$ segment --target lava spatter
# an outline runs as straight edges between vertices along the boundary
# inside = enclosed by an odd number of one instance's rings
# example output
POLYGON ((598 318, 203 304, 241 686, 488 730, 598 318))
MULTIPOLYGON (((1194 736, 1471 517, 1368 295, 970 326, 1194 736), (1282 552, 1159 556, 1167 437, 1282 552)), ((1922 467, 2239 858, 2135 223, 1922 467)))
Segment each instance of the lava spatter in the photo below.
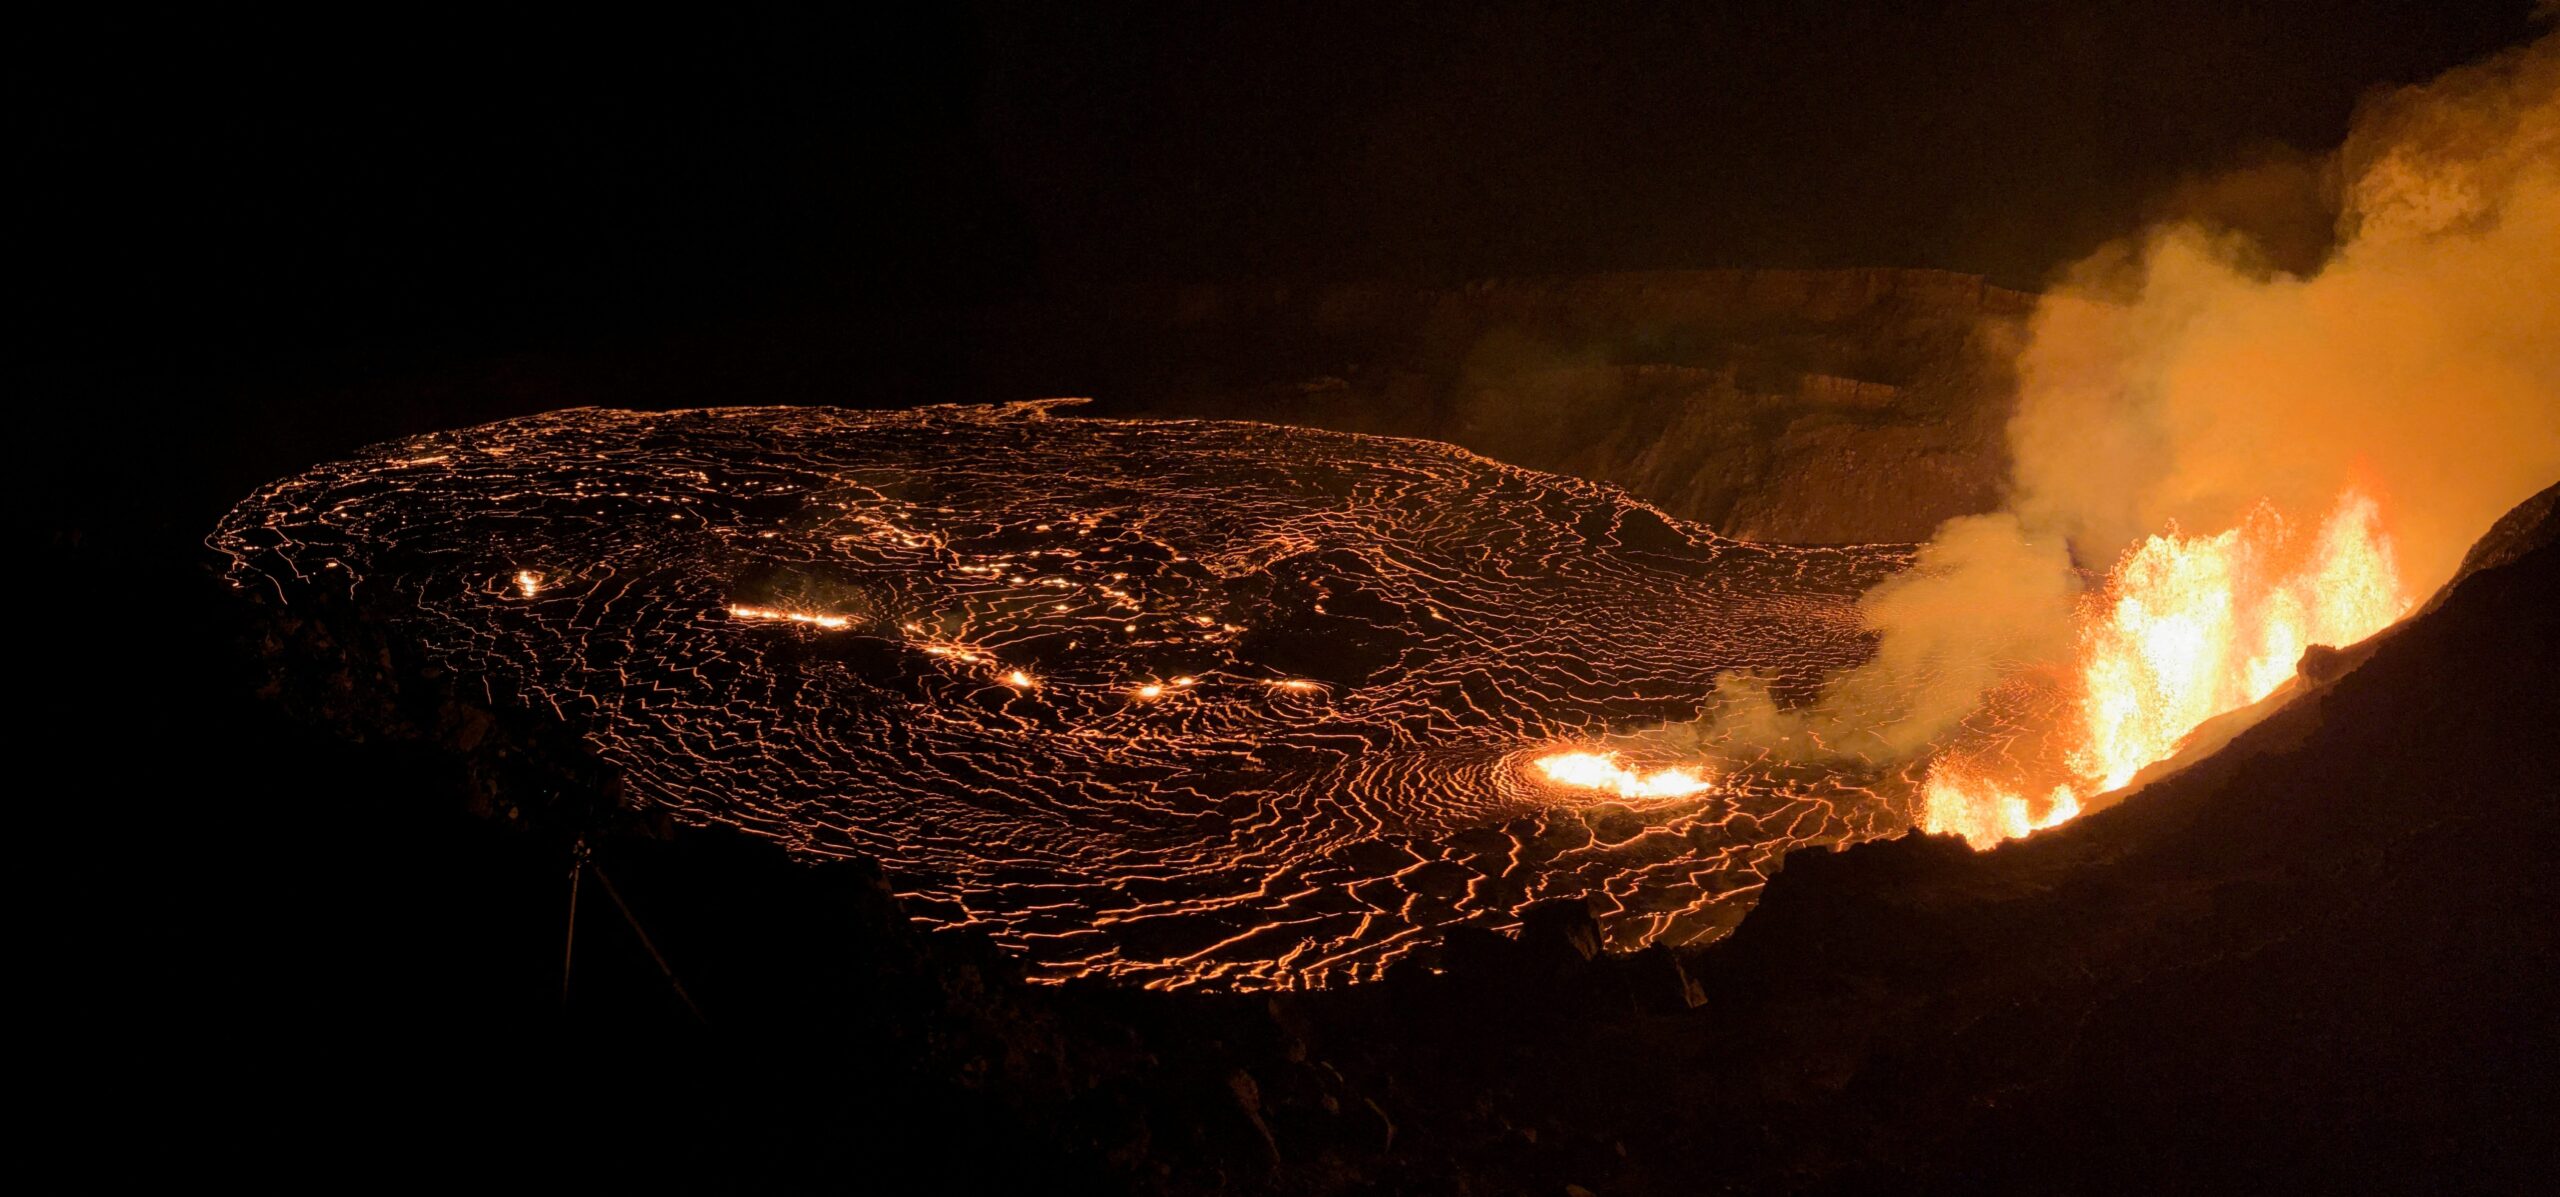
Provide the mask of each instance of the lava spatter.
POLYGON ((1096 973, 1156 986, 1276 987, 1365 979, 1452 923, 1506 926, 1528 901, 1590 896, 1615 946, 1694 941, 1722 932, 1787 847, 1900 831, 1909 814, 1851 781, 1615 755, 1599 746, 1611 731, 1696 716, 1720 673, 1738 669, 1804 689, 1867 653, 1854 597, 1908 560, 1896 547, 1792 548, 1738 543, 1662 515, 1607 487, 1508 467, 1445 445, 1234 422, 1076 420, 1047 403, 890 412, 742 407, 650 414, 584 408, 409 439, 269 485, 231 511, 213 538, 238 582, 292 600, 316 587, 353 588, 435 658, 487 680, 498 699, 565 718, 624 778, 631 800, 776 839, 802 852, 877 857, 924 920, 983 929, 1049 980, 1096 973))

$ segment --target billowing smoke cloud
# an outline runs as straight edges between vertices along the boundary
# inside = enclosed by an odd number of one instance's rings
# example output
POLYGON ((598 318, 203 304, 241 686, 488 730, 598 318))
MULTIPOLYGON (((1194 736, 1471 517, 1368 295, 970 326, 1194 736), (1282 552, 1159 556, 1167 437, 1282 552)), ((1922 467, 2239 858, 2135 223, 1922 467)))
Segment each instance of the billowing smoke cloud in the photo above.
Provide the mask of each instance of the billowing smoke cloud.
POLYGON ((1843 675, 1830 687, 1824 713, 1835 725, 1830 737, 1836 750, 1904 757, 1918 752, 1977 706, 1983 693, 2020 665, 2051 659, 2069 648, 2068 626, 2051 616, 2068 610, 2079 584, 2059 541, 2031 536, 2010 513, 1951 520, 1919 554, 1912 569, 1877 586, 1861 599, 1861 612, 1870 626, 1888 630, 1871 661, 1843 675))
POLYGON ((2103 570, 2139 539, 2172 527, 2205 534, 2233 526, 2262 502, 2291 517, 2317 520, 2351 486, 2379 500, 2408 590, 2420 596, 2449 578, 2469 544, 2503 512, 2560 476, 2560 34, 2366 104, 2344 145, 2324 163, 2264 162, 2228 181, 2185 189, 2204 210, 2160 224, 2077 265, 2038 308, 2019 360, 2020 400, 2009 434, 2013 472, 2006 511, 1946 524, 1911 573, 1870 593, 1862 609, 1881 639, 1874 662, 1833 680, 1816 709, 1781 717, 1744 683, 1728 684, 1716 723, 1734 738, 1813 732, 1834 751, 1916 756, 1945 734, 2012 668, 2071 651, 2077 588, 2065 561, 2103 570), (2325 206, 2326 256, 2299 216, 2271 209, 2316 201, 2325 206))
POLYGON ((2196 531, 2227 527, 2262 499, 2287 512, 2319 512, 2351 484, 2382 499, 2409 583, 2422 588, 2444 581, 2471 540, 2497 516, 2560 474, 2560 37, 2368 104, 2334 163, 2340 181, 2337 249, 2312 275, 2273 272, 2253 241, 2184 221, 2084 263, 2038 311, 2021 364, 2021 405, 2011 429, 2015 510, 2027 527, 2064 533, 2087 561, 2105 564, 2136 539, 2174 523, 2196 531))
POLYGON ((2080 586, 2059 540, 2028 537, 2011 512, 1953 519, 1919 553, 1912 567, 1862 596, 1860 611, 1868 625, 1885 631, 1873 659, 1831 680, 1820 703, 1808 710, 1782 711, 1764 679, 1736 673, 1722 678, 1705 722, 1657 732, 1653 739, 1662 747, 1732 756, 1763 753, 1789 760, 1851 757, 1887 762, 1917 755, 1977 707, 1984 693, 2018 667, 2056 658, 2070 646, 2067 614, 2080 586))

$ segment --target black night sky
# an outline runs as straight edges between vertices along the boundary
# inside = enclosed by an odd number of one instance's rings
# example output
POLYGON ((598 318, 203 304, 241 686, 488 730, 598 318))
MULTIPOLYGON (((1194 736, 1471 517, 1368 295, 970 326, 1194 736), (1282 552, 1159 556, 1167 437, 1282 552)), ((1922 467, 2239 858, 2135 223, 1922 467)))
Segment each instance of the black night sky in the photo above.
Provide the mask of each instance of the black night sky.
POLYGON ((920 351, 902 328, 969 305, 1126 279, 1427 279, 1697 266, 1898 265, 1976 272, 2022 287, 2129 225, 2173 183, 2278 148, 2332 146, 2362 91, 2427 77, 2522 36, 2525 5, 2304 1, 2168 3, 1912 5, 1881 13, 1846 4, 976 5, 762 19, 491 17, 419 10, 402 17, 121 19, 24 38, 12 106, 26 211, 17 234, 41 284, 39 356, 245 361, 499 352, 797 310, 843 310, 889 353, 920 351))
MULTIPOLYGON (((2526 5, 2310 1, 2167 3, 1562 5, 972 5, 710 20, 624 13, 609 19, 424 9, 356 16, 119 16, 41 27, 21 40, 10 108, 19 160, 20 396, 58 447, 19 508, 23 518, 59 497, 57 474, 145 459, 187 472, 208 440, 306 449, 206 483, 205 502, 320 454, 406 430, 510 413, 505 404, 369 421, 345 389, 530 353, 603 354, 703 339, 702 368, 793 394, 896 391, 895 403, 1099 390, 1110 380, 1031 360, 975 317, 992 306, 1071 312, 1094 289, 1136 281, 1422 281, 1681 267, 1882 265, 1949 268, 2024 287, 2139 221, 2178 181, 2285 151, 2332 146, 2366 90, 2421 79, 2525 36, 2526 5), (100 406, 153 415, 101 435, 100 406)), ((34 516, 94 526, 98 511, 34 516)))

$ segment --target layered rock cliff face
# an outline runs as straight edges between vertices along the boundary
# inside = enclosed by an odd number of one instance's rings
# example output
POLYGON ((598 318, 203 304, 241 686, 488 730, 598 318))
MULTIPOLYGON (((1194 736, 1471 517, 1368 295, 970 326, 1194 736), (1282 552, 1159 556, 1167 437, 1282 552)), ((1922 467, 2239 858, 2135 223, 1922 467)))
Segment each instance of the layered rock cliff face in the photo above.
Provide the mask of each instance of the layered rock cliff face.
POLYGON ((1149 410, 1258 419, 1450 441, 1503 461, 1611 482, 1669 511, 1741 537, 1773 541, 1841 543, 1924 540, 1941 520, 1996 507, 2006 462, 2002 435, 2014 392, 2008 364, 2033 297, 1964 275, 1908 270, 1637 272, 1566 279, 1485 281, 1446 291, 1344 286, 1313 293, 1204 287, 1162 297, 1141 324, 1162 329, 1162 375, 1131 386, 1149 410))

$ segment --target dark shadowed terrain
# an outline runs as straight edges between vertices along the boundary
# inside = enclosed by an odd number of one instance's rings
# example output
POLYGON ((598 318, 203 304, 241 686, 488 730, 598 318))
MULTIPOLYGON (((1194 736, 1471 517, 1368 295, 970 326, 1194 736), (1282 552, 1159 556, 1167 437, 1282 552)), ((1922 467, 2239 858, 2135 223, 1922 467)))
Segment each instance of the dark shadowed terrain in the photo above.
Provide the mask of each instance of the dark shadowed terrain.
POLYGON ((915 930, 868 865, 797 866, 761 843, 640 823, 599 809, 613 782, 541 722, 477 706, 467 680, 421 672, 360 607, 302 608, 280 622, 194 576, 91 577, 101 624, 172 632, 147 702, 107 675, 64 701, 124 713, 179 762, 96 760, 96 769, 246 793, 250 805, 136 826, 69 801, 48 808, 97 847, 51 901, 132 909, 116 939, 41 944, 67 963, 43 974, 69 1069, 44 1079, 75 1102, 114 1102, 168 1129, 137 1167, 186 1168, 257 1156, 295 1183, 325 1183, 359 1161, 408 1160, 420 1175, 547 1174, 755 1188, 901 1183, 1263 1192, 1641 1192, 2434 1187, 2526 1192, 2547 1175, 2553 1056, 2547 870, 2554 806, 2540 746, 2552 718, 2560 561, 2546 502, 2505 525, 2441 606, 2325 669, 2338 675, 2213 758, 2115 808, 1988 855, 1922 836, 1791 858, 1739 934, 1697 954, 1593 958, 1590 919, 1572 908, 1535 909, 1517 940, 1475 931, 1446 944, 1445 967, 1333 993, 1212 998, 1029 984, 982 940, 915 930), (595 855, 566 1010, 558 986, 568 838, 586 826, 595 855), (210 901, 131 904, 135 860, 222 871, 210 901), (122 1078, 144 1067, 165 1079, 136 1104, 122 1078), (595 888, 608 876, 651 946, 595 888))
POLYGON ((1995 508, 2006 463, 2003 434, 2015 386, 2008 367, 2034 299, 1974 276, 1919 270, 1733 270, 1634 272, 1570 278, 1488 280, 1440 290, 1373 284, 1310 288, 1185 287, 1139 309, 1173 353, 1122 352, 1120 361, 1158 363, 1157 375, 1128 382, 1148 409, 1255 418, 1448 441, 1507 462, 1614 483, 1665 510, 1740 537, 1784 543, 1918 542, 1948 518, 1995 508))

